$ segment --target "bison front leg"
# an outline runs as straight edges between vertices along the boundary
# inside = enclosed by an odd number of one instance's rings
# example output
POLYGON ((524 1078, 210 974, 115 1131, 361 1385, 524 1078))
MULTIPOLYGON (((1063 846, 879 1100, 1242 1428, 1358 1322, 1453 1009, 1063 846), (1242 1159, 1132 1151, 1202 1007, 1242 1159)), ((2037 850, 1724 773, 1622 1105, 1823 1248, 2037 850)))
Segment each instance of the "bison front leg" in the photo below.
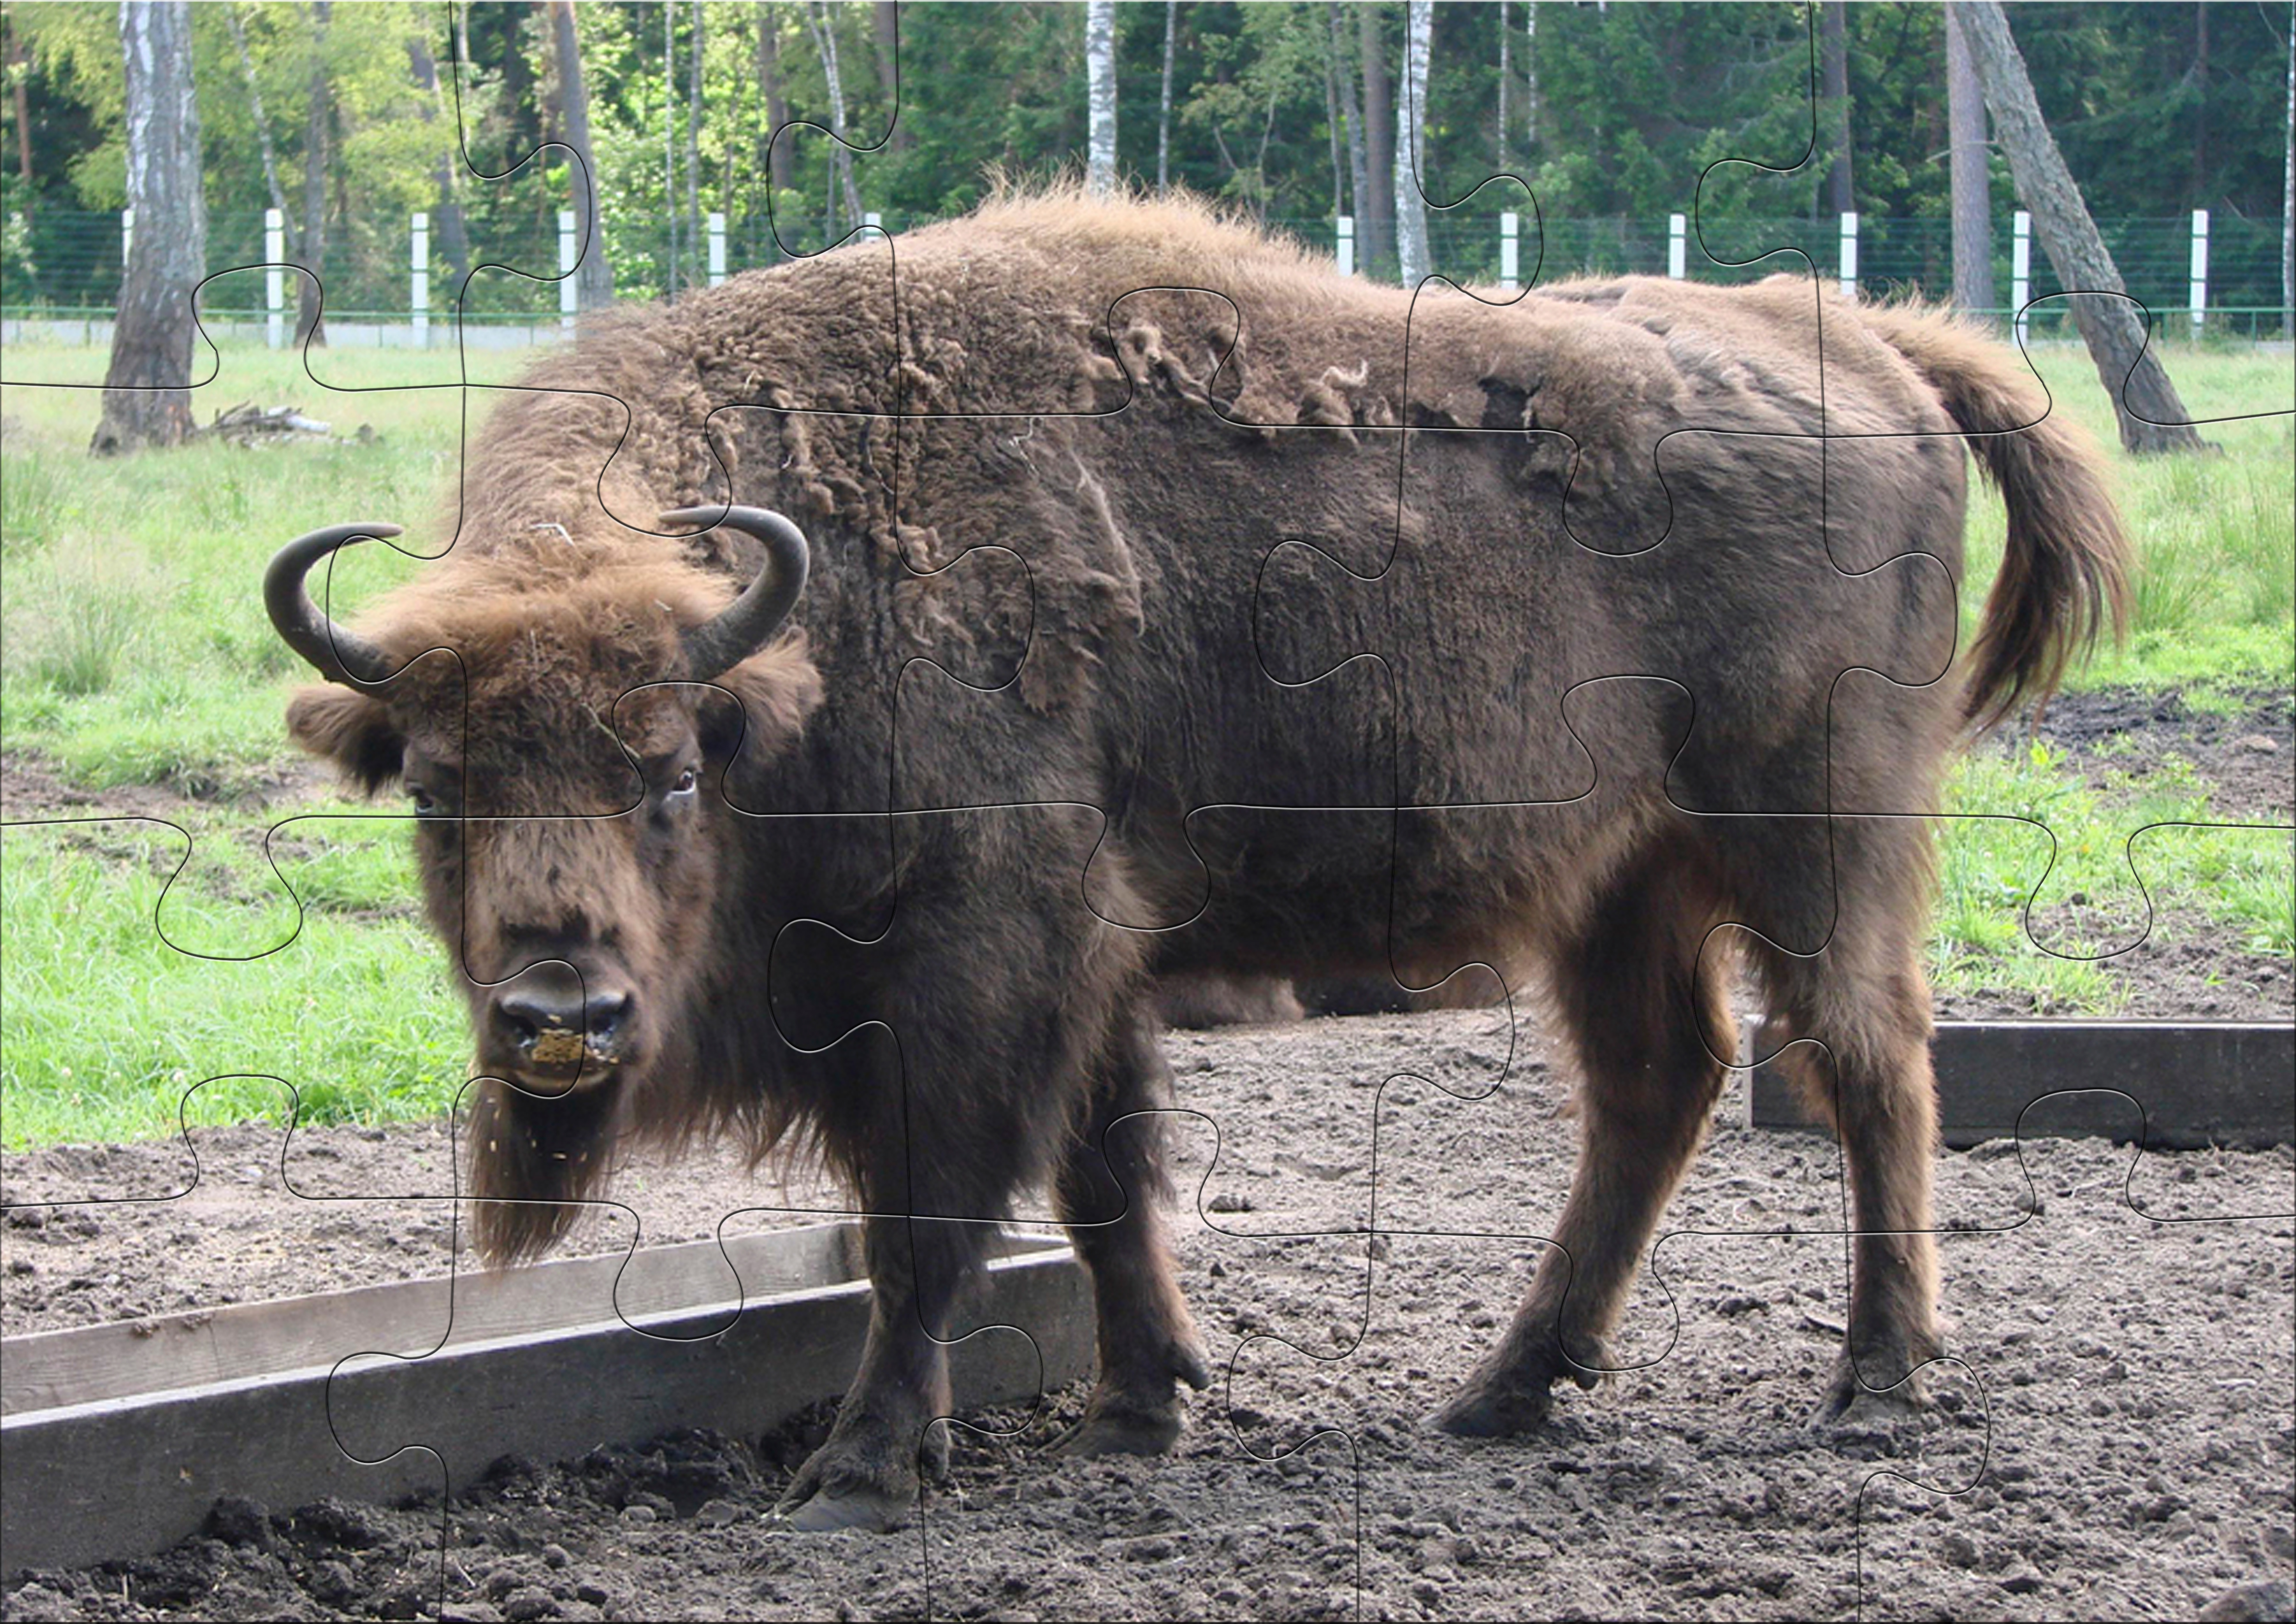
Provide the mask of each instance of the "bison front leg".
POLYGON ((1207 1357, 1178 1286, 1158 1205, 1168 1193, 1164 1161, 1164 1120, 1155 1113, 1170 1103, 1169 1073, 1145 1016, 1124 1023, 1103 1063, 1103 1076, 1085 1130, 1058 1172, 1055 1197, 1075 1245, 1091 1272, 1095 1293, 1101 1373, 1083 1420, 1059 1447, 1070 1455, 1162 1453, 1177 1441, 1184 1427, 1177 1382, 1203 1390, 1211 1381, 1207 1357))
POLYGON ((873 1215, 865 1223, 865 1251, 873 1289, 872 1316, 861 1364, 830 1436, 801 1468, 776 1509, 776 1515, 797 1530, 890 1530, 906 1518, 921 1490, 920 1460, 931 1450, 945 1458, 946 1429, 927 1430, 951 1407, 946 1338, 960 1292, 980 1270, 995 1225, 873 1215))

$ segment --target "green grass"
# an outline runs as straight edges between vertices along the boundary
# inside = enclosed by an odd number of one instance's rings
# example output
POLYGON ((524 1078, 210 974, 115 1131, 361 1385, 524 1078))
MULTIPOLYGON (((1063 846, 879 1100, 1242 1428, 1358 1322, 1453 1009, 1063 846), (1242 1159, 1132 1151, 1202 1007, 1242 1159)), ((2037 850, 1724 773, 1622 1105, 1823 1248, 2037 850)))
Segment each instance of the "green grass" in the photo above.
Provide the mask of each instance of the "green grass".
MULTIPOLYGON (((299 531, 351 517, 398 521, 424 553, 447 545, 432 505, 460 464, 465 399, 450 384, 451 356, 345 350, 317 361, 329 381, 386 392, 334 393, 305 376, 295 356, 233 349, 193 403, 201 420, 242 400, 298 405, 344 432, 372 423, 373 442, 244 448, 218 445, 103 463, 84 455, 98 405, 93 391, 8 385, 0 394, 0 741, 85 789, 148 798, 190 830, 189 863, 183 837, 145 823, 15 830, 0 838, 0 1144, 171 1135, 183 1089, 217 1071, 273 1071, 301 1088, 306 1112, 319 1120, 380 1120, 442 1111, 463 1075, 467 1040, 443 953, 417 920, 404 825, 332 799, 273 800, 290 760, 281 719, 287 693, 309 676, 271 633, 258 600, 259 574, 274 549, 299 531), (299 909, 262 855, 269 824, 307 811, 274 841, 299 909)), ((2120 500, 2144 560, 2134 636, 2074 677, 2078 685, 2181 685, 2194 706, 2238 709, 2242 692, 2296 683, 2291 606, 2296 436, 2285 418, 2210 426, 2223 456, 2116 462, 2120 500)), ((1948 826, 1933 958, 1941 985, 2032 988, 2053 1009, 2110 1010, 2114 983, 2096 964, 2044 954, 2025 938, 2021 909, 2049 860, 2046 836, 2013 818, 2046 815, 2062 846, 2038 901, 2062 951, 2096 953, 2143 911, 2126 855, 2132 831, 2205 813, 2207 787, 2162 770, 2098 795, 2052 760, 1991 757, 1964 765, 1948 826), (2092 904, 2070 928, 2048 914, 2078 891, 2092 904)), ((2164 828, 2138 837, 2136 857, 2161 906, 2196 912, 2260 951, 2291 952, 2291 888, 2285 837, 2164 828)), ((2169 351, 2171 373, 2196 414, 2264 410, 2289 403, 2288 358, 2209 346, 2169 351)), ((2114 444, 2110 409, 2084 354, 2049 349, 2038 360, 2062 409, 2114 444)), ((340 560, 331 601, 342 615, 422 565, 371 544, 340 560)), ((101 350, 12 344, 8 374, 83 385, 101 379, 101 350)), ((1974 502, 1965 615, 1981 603, 2001 549, 1998 504, 1974 502)), ((275 1086, 234 1083, 202 1092, 201 1111, 276 1112, 275 1086)), ((481 357, 488 380, 508 381, 525 357, 481 357)), ((483 390, 467 398, 471 431, 499 398, 483 390)))
POLYGON ((2044 1010, 2086 1013, 2116 1013, 2122 990, 2100 961, 2136 942, 2149 927, 2172 938, 2177 928, 2161 915, 2195 916, 2255 953, 2296 953, 2296 856, 2285 830, 2187 826, 2232 821, 2213 808, 2210 789, 2180 757, 2164 757, 2141 775, 2115 768, 2102 791, 2092 788, 2045 745, 2034 742, 2014 757, 1980 751, 1956 764, 1940 829, 1940 879, 1931 941, 1931 978, 1948 990, 2019 989, 2032 992, 2044 1010))

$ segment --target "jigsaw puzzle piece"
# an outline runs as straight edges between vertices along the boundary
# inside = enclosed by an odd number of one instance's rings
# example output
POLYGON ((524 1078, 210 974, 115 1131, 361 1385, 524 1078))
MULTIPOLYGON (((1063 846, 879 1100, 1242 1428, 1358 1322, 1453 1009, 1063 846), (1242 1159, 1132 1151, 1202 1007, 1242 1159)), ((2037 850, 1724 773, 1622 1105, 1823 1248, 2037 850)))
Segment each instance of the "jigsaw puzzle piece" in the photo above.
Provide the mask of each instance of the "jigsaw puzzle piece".
MULTIPOLYGON (((308 913, 292 939, 260 964, 186 954, 153 927, 169 887, 182 885, 183 837, 151 821, 97 820, 80 824, 12 824, 0 836, 7 874, 5 914, 0 914, 0 980, 8 1006, 4 1080, 12 1132, 36 1143, 80 1138, 92 1132, 109 1141, 173 1136, 183 1092, 220 1063, 328 1080, 371 1070, 374 1052, 406 1053, 407 1029, 436 1029, 447 1016, 432 994, 419 989, 379 1005, 373 990, 412 972, 403 939, 375 937, 332 906, 308 913), (102 988, 111 1019, 92 1025, 85 1010, 88 988, 102 988), (275 1039, 250 1050, 249 1033, 289 1034, 284 1051, 275 1039), (334 1012, 328 1021, 309 1021, 307 1012, 322 1006, 334 1012)), ((400 876, 371 842, 353 842, 335 879, 336 895, 381 902, 400 876)), ((162 1194, 160 1190, 108 1184, 97 1169, 84 1198, 162 1194)), ((426 1079, 397 1079, 394 1091, 422 1087, 426 1079)))

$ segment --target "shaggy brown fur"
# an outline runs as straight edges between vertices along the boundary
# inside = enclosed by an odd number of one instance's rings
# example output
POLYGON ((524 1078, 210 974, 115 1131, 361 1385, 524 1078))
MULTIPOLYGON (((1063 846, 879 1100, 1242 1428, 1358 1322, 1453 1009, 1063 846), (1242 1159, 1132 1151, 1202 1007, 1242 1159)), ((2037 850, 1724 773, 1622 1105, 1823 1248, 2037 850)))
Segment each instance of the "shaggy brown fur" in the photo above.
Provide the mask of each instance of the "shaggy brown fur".
POLYGON ((1566 284, 1499 308, 1375 287, 1194 206, 1095 202, 1069 193, 1002 200, 967 219, 778 268, 597 325, 501 405, 468 462, 453 553, 362 624, 411 669, 379 690, 309 689, 290 712, 294 734, 373 786, 409 777, 439 808, 420 836, 429 907, 468 978, 484 1073, 470 1138, 481 1238, 502 1257, 545 1246, 629 1137, 730 1128, 760 1151, 800 1125, 862 1193, 878 1308, 853 1394, 791 1496, 815 1524, 890 1520, 914 1490, 916 1439, 947 1393, 940 1349, 993 1218, 1029 1179, 1048 1178, 1100 1288, 1103 1374, 1078 1448, 1160 1448, 1178 1431, 1174 1382, 1208 1374, 1156 1227, 1160 1154, 1143 1121, 1168 1095, 1147 997, 1158 977, 1396 977, 1423 987, 1472 960, 1540 967, 1585 1073, 1578 1181, 1515 1325, 1443 1418, 1468 1432, 1535 1423, 1556 1377, 1594 1381, 1605 1333, 1733 1058, 1723 1000, 1730 963, 1748 964, 1849 1155, 1858 1234, 1850 1332, 1831 1402, 1896 1383, 1935 1351, 1927 996, 1917 956, 1930 842, 1921 812, 1963 723, 2046 686, 2122 600, 2126 548, 2087 453, 1997 347, 1932 314, 1855 307, 1784 278, 1739 290, 1633 279, 1566 284), (792 636, 723 673, 685 670, 678 638, 758 566, 742 537, 652 534, 666 508, 729 500, 783 510, 808 530, 815 570, 792 636), (545 960, 635 997, 621 1064, 553 1098, 496 1041, 502 987, 545 960), (1974 656, 1948 677, 1964 519, 1963 435, 2007 496, 2008 554, 1974 656), (1855 667, 1907 684, 1845 726, 1834 687, 1855 667))

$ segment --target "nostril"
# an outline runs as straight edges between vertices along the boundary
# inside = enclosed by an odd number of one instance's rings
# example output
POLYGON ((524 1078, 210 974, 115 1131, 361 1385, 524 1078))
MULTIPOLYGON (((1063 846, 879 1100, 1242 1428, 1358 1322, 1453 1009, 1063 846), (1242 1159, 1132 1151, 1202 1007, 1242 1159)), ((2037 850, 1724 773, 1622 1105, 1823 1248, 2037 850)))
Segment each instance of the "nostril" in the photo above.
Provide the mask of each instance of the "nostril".
POLYGON ((592 1044, 603 1044, 616 1035, 629 1015, 633 1000, 626 992, 603 992, 586 1000, 584 1014, 585 1027, 592 1044))
POLYGON ((547 1030, 570 1030, 577 1026, 581 1013, 574 1005, 526 992, 512 992, 496 998, 494 1008, 508 1036, 522 1048, 529 1048, 547 1030))

